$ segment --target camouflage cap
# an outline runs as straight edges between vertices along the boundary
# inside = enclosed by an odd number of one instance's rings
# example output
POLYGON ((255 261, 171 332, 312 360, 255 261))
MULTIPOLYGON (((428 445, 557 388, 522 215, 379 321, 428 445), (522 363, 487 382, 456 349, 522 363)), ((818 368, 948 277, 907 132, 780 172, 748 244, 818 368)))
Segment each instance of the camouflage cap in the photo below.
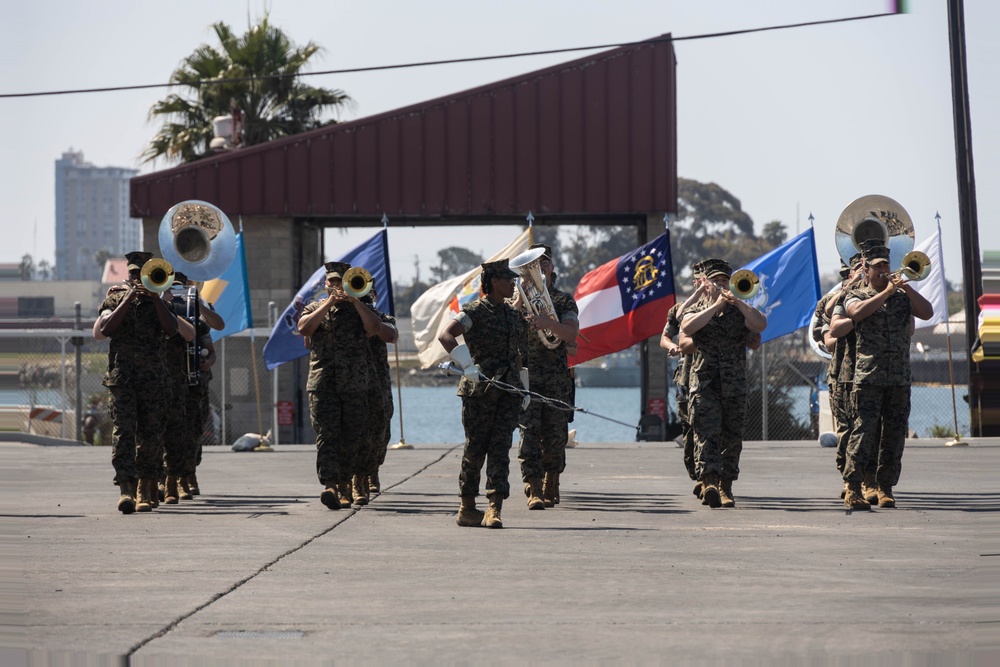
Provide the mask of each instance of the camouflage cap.
POLYGON ((863 259, 861 253, 856 253, 850 258, 849 263, 851 271, 854 271, 861 267, 863 259))
POLYGON ((516 278, 518 274, 509 268, 509 259, 502 259, 497 261, 483 263, 481 266, 483 273, 483 278, 485 281, 487 277, 516 278))
POLYGON ((698 278, 704 275, 704 262, 697 262, 691 265, 692 273, 694 278, 698 278))
POLYGON ((730 265, 726 260, 715 258, 711 258, 703 261, 703 268, 705 276, 710 279, 719 275, 725 275, 727 278, 732 276, 733 271, 730 265))
POLYGON ((840 264, 839 274, 842 280, 849 277, 851 272, 851 268, 841 259, 840 264))
POLYGON ((350 263, 344 262, 332 261, 325 263, 326 277, 329 278, 336 276, 342 278, 346 271, 351 268, 350 263))
POLYGON ((888 263, 889 259, 889 250, 879 239, 873 239, 862 242, 862 255, 867 264, 871 265, 879 263, 888 263))
POLYGON ((128 263, 127 268, 129 270, 137 270, 141 269, 143 265, 153 257, 152 252, 136 251, 125 253, 125 257, 128 263))
POLYGON ((552 251, 551 247, 545 244, 540 243, 536 243, 529 246, 529 250, 537 248, 541 248, 544 249, 543 257, 547 258, 551 263, 552 259, 552 251))

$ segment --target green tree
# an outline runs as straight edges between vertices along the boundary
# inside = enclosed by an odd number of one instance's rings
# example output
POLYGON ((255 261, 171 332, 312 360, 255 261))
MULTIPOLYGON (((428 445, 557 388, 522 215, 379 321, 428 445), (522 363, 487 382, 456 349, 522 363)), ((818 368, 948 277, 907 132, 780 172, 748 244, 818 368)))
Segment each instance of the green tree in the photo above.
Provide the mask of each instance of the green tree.
POLYGON ((94 255, 94 260, 97 265, 102 273, 105 265, 108 260, 113 257, 112 253, 106 248, 97 251, 94 255))
POLYGON ((200 45, 171 75, 170 83, 182 89, 184 93, 172 93, 151 107, 149 120, 163 120, 163 125, 142 154, 143 160, 149 162, 162 156, 170 160, 189 162, 209 154, 213 135, 213 118, 237 110, 242 118, 241 145, 253 145, 317 128, 326 123, 320 117, 326 110, 337 111, 354 103, 343 90, 313 87, 300 82, 296 77, 322 48, 311 42, 299 47, 279 28, 272 25, 266 15, 242 35, 236 35, 230 26, 222 22, 211 25, 221 46, 200 45), (240 78, 255 77, 251 80, 211 84, 212 80, 240 78))
POLYGON ((50 280, 53 273, 54 268, 48 260, 44 259, 39 262, 37 269, 37 273, 40 280, 46 281, 50 280))
POLYGON ((19 265, 19 273, 21 281, 28 281, 32 280, 34 273, 34 264, 32 256, 29 254, 24 254, 19 265))
POLYGON ((439 282, 464 273, 480 265, 483 261, 482 256, 468 249, 459 247, 448 247, 438 251, 440 264, 429 268, 435 283, 439 282))
POLYGON ((763 229, 761 237, 765 244, 772 249, 781 245, 787 241, 788 237, 787 231, 785 225, 781 222, 776 220, 766 224, 763 229))

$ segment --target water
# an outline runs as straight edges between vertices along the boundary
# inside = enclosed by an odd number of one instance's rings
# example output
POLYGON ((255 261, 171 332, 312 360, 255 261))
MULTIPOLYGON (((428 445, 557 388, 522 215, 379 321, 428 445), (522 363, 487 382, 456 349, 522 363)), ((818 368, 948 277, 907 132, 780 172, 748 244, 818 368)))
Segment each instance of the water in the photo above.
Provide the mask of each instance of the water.
MULTIPOLYGON (((407 443, 463 443, 465 438, 461 420, 461 399, 455 395, 455 387, 404 387, 402 389, 403 417, 403 431, 407 443)), ((626 423, 637 424, 640 416, 639 391, 637 387, 623 388, 578 388, 576 394, 576 406, 626 423)), ((626 442, 635 440, 636 429, 590 415, 577 412, 570 427, 578 430, 577 440, 581 442, 626 442)), ((399 442, 399 430, 398 401, 395 391, 393 395, 397 410, 392 422, 392 443, 399 442)), ((519 439, 515 430, 514 440, 519 439)))

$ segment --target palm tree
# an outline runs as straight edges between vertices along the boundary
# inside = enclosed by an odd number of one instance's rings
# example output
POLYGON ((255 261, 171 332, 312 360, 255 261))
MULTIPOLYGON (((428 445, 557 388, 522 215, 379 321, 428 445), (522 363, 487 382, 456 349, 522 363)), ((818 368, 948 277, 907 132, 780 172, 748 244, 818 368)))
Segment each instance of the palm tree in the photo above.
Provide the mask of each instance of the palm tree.
POLYGON ((318 88, 301 83, 296 77, 321 48, 312 42, 299 47, 279 28, 272 26, 266 14, 259 22, 238 37, 226 23, 219 22, 212 25, 222 49, 205 44, 196 49, 171 76, 170 83, 185 89, 186 94, 172 93, 151 107, 149 120, 163 119, 163 125, 141 156, 147 163, 163 156, 170 160, 189 162, 207 155, 213 135, 213 118, 238 109, 242 117, 241 145, 252 145, 317 128, 326 124, 320 117, 327 110, 335 111, 353 106, 353 101, 343 90, 318 88), (252 80, 212 84, 213 80, 248 78, 252 80))

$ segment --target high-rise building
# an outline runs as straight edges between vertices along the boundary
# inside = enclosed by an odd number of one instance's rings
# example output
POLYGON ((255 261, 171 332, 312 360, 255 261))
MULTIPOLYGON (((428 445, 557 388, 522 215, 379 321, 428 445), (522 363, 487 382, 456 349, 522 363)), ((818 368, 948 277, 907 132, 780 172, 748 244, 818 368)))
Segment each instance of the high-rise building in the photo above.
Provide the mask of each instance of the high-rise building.
POLYGON ((86 162, 82 152, 71 149, 55 162, 56 280, 95 280, 100 279, 103 267, 95 259, 101 249, 117 257, 134 250, 141 250, 141 220, 129 217, 129 181, 139 171, 120 167, 97 167, 86 162))

